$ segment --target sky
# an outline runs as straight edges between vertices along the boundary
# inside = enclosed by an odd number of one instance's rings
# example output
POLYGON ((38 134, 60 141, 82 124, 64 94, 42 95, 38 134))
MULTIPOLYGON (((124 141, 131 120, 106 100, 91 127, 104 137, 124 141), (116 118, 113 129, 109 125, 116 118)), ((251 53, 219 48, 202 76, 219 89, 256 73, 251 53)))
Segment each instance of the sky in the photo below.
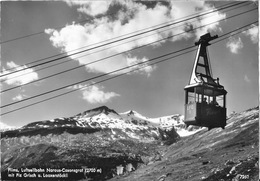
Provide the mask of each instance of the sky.
MULTIPOLYGON (((189 1, 181 2, 177 1, 151 2, 113 1, 66 1, 47 2, 31 1, 1 1, 1 75, 8 74, 0 77, 0 87, 2 91, 16 86, 20 87, 1 93, 1 106, 14 103, 1 109, 2 114, 69 91, 74 92, 22 109, 1 116, 1 123, 19 127, 34 121, 47 120, 62 117, 69 117, 90 109, 105 105, 119 113, 129 110, 134 110, 145 116, 152 118, 175 114, 184 114, 184 88, 189 82, 195 56, 195 51, 182 55, 154 65, 149 65, 146 61, 162 55, 192 46, 198 40, 200 36, 208 32, 212 35, 222 35, 258 20, 258 9, 232 18, 228 17, 257 8, 258 4, 254 2, 250 2, 219 11, 217 7, 233 3, 229 1, 189 1), (158 29, 138 36, 118 41, 130 33, 148 30, 164 23, 180 21, 186 19, 181 23, 162 29, 158 29), (52 60, 55 55, 68 56, 54 62, 35 67, 29 67, 37 63, 52 60), (25 101, 22 100, 65 86, 66 88, 25 101), (40 80, 47 76, 79 66, 81 67, 47 79, 40 80), (105 79, 122 74, 123 72, 125 75, 99 83, 105 79), (207 15, 201 16, 197 15, 211 11, 215 11, 207 15), (97 76, 101 77, 88 81, 83 81, 97 76), (75 52, 91 49, 79 54, 75 52), (23 70, 15 73, 11 72, 26 68, 23 70), (196 18, 187 18, 195 14, 196 18), (89 62, 100 60, 90 65, 89 62), (46 66, 50 67, 39 71, 46 66), (62 64, 54 66, 57 62, 62 64), (133 68, 139 68, 135 72, 133 68), (110 75, 100 76, 106 73, 110 75)), ((219 77, 220 81, 227 91, 227 113, 238 112, 257 106, 259 101, 258 70, 258 24, 252 24, 250 29, 239 34, 230 36, 223 40, 208 47, 211 65, 214 79, 219 77)))

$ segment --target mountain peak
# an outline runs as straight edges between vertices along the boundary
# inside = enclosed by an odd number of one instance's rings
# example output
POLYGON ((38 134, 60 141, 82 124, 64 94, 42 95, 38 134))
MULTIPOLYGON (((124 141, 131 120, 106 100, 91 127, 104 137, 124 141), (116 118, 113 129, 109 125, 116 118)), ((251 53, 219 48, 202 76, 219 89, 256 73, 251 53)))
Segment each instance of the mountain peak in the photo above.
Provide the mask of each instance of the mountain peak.
POLYGON ((128 114, 129 115, 134 115, 136 113, 132 110, 130 110, 128 114))
POLYGON ((149 118, 144 116, 136 111, 132 110, 129 110, 129 111, 122 113, 119 114, 122 115, 126 115, 124 116, 134 117, 139 119, 148 120, 149 118))
POLYGON ((90 115, 94 114, 98 114, 103 113, 107 115, 110 113, 114 113, 114 114, 118 115, 118 113, 112 109, 111 109, 106 106, 101 106, 90 110, 88 110, 82 113, 78 114, 79 115, 87 115, 92 114, 90 115))

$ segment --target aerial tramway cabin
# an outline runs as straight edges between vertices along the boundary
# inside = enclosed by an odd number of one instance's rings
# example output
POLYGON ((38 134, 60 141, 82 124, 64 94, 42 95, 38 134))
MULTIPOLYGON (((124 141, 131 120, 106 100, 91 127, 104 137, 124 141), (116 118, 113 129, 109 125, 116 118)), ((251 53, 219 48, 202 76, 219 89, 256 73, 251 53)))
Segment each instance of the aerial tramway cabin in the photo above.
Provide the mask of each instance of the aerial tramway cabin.
POLYGON ((218 35, 211 37, 210 32, 200 37, 199 41, 194 44, 199 47, 198 48, 190 80, 189 84, 184 88, 185 92, 185 116, 184 121, 187 126, 192 125, 206 127, 209 129, 216 128, 220 127, 224 129, 226 125, 226 96, 227 92, 224 88, 219 82, 219 78, 215 79, 212 76, 212 72, 208 55, 207 48, 210 44, 209 45, 209 41, 216 39, 218 35))

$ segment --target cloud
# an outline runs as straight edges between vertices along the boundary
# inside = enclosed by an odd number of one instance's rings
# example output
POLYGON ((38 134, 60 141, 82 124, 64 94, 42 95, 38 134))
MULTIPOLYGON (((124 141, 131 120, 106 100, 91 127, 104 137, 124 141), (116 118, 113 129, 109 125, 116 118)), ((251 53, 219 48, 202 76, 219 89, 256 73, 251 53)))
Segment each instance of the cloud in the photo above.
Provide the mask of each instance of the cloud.
POLYGON ((254 44, 258 43, 258 26, 254 25, 252 25, 250 29, 244 32, 245 35, 249 36, 251 40, 254 44))
POLYGON ((148 60, 145 58, 139 59, 136 57, 131 57, 127 58, 127 65, 130 66, 141 63, 141 65, 133 66, 133 68, 131 69, 135 70, 135 69, 137 70, 133 72, 140 72, 141 74, 143 73, 147 75, 149 77, 151 73, 156 67, 157 66, 152 66, 147 63, 148 60))
POLYGON ((73 89, 78 89, 82 88, 82 98, 88 102, 92 104, 97 103, 105 103, 109 101, 110 100, 115 97, 120 96, 119 94, 112 92, 104 92, 104 87, 95 85, 84 88, 82 87, 86 87, 83 85, 72 86, 73 89))
POLYGON ((27 68, 27 66, 23 65, 24 66, 20 66, 16 64, 12 61, 9 62, 7 62, 7 69, 11 69, 12 70, 7 70, 4 68, 2 68, 2 75, 6 74, 11 73, 11 74, 1 77, 0 80, 5 81, 6 84, 11 85, 20 85, 25 84, 38 79, 38 74, 32 69, 31 68, 27 69, 24 68, 27 68), (22 70, 18 72, 13 73, 11 72, 18 71, 18 70, 22 70), (22 69, 25 69, 23 71, 22 69))
MULTIPOLYGON (((65 27, 60 30, 50 29, 46 29, 45 32, 50 35, 50 40, 53 46, 60 49, 64 52, 68 52, 88 46, 88 48, 94 47, 94 45, 101 45, 96 43, 110 39, 114 39, 136 31, 146 29, 153 26, 173 21, 199 12, 197 10, 205 11, 215 8, 207 3, 201 1, 197 2, 193 1, 189 2, 180 2, 170 1, 167 5, 155 2, 155 6, 149 6, 139 2, 129 1, 111 1, 105 2, 89 1, 85 2, 81 1, 65 1, 71 6, 79 7, 78 11, 82 13, 94 15, 102 13, 104 15, 96 19, 83 25, 74 23, 65 27), (112 18, 105 14, 112 11, 112 8, 115 11, 112 18), (100 6, 100 9, 96 11, 92 8, 100 6), (121 8, 115 8, 116 5, 121 8)), ((153 31, 141 36, 136 37, 122 41, 78 55, 70 55, 71 58, 79 62, 79 64, 87 64, 86 69, 87 71, 92 72, 106 73, 129 66, 129 62, 143 62, 144 59, 148 59, 145 55, 141 57, 136 56, 134 51, 130 53, 117 55, 97 63, 89 64, 91 62, 141 46, 157 41, 159 42, 150 45, 150 46, 157 47, 166 42, 166 40, 158 41, 162 39, 176 34, 183 33, 183 34, 170 39, 167 41, 175 41, 183 39, 187 39, 195 36, 198 37, 210 30, 213 31, 219 31, 220 29, 217 23, 196 30, 193 28, 197 28, 210 22, 225 18, 225 14, 216 11, 213 16, 208 16, 207 19, 201 18, 197 18, 197 22, 185 21, 184 26, 172 27, 167 31, 153 31), (113 48, 106 48, 116 45, 120 45, 113 48), (122 42, 128 42, 123 44, 122 42)), ((154 66, 150 66, 135 72, 137 73, 144 74, 149 76, 155 68, 154 66)), ((120 73, 130 71, 131 69, 120 71, 120 73)))
POLYGON ((14 126, 10 126, 6 124, 1 121, 0 122, 0 129, 13 129, 17 127, 14 126))
POLYGON ((247 83, 251 82, 251 80, 249 79, 247 75, 246 76, 245 74, 244 79, 247 83))
MULTIPOLYGON (((176 19, 181 19, 184 17, 189 17, 194 14, 198 14, 198 11, 202 11, 199 15, 205 14, 205 12, 212 12, 212 13, 196 18, 198 20, 194 22, 194 19, 186 21, 187 22, 185 23, 194 29, 197 29, 192 32, 196 35, 196 38, 198 38, 204 34, 210 31, 222 31, 221 27, 219 25, 220 23, 216 21, 226 18, 226 14, 218 11, 216 11, 216 8, 208 3, 207 3, 203 1, 196 1, 177 2, 171 1, 172 6, 171 9, 171 16, 175 18, 176 19), (212 22, 216 22, 217 23, 212 23, 212 22)), ((187 34, 183 35, 184 38, 190 38, 189 34, 188 32, 187 34)))
POLYGON ((25 96, 26 95, 19 94, 11 99, 14 101, 18 101, 22 100, 25 96))
POLYGON ((100 14, 102 14, 106 12, 109 6, 112 1, 80 1, 70 0, 66 0, 66 3, 70 6, 78 6, 77 11, 83 13, 93 16, 100 14))
POLYGON ((243 42, 242 42, 240 37, 237 39, 233 38, 235 37, 230 37, 226 45, 227 49, 228 47, 232 53, 237 54, 239 50, 243 48, 243 42))

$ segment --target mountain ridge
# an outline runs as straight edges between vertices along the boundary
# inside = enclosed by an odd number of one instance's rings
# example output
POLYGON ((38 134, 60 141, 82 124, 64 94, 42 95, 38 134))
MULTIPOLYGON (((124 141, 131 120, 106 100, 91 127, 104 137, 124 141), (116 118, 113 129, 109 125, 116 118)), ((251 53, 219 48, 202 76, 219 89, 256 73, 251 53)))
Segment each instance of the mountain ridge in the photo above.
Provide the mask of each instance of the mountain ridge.
MULTIPOLYGON (((168 129, 175 129, 180 132, 182 136, 186 134, 188 135, 193 133, 187 130, 183 121, 183 116, 179 114, 174 114, 169 116, 165 116, 157 118, 149 118, 141 114, 134 110, 131 110, 121 113, 116 112, 114 109, 111 109, 106 106, 99 106, 101 107, 94 108, 75 115, 75 116, 57 118, 49 120, 31 122, 17 129, 26 130, 27 134, 30 130, 37 129, 52 129, 56 129, 60 128, 64 129, 68 128, 74 129, 78 128, 82 130, 83 129, 98 129, 96 130, 108 128, 115 129, 113 128, 134 130, 147 129, 154 130, 158 128, 163 130, 168 129), (184 130, 184 134, 182 133, 184 130)), ((21 136, 21 130, 19 134, 21 136)), ((3 134, 4 136, 7 134, 3 134)))
POLYGON ((191 136, 180 137, 177 133, 178 129, 185 130, 181 115, 166 116, 158 118, 149 118, 143 116, 137 112, 132 110, 121 114, 117 114, 108 108, 103 107, 95 110, 89 110, 75 116, 31 123, 22 129, 6 131, 1 134, 1 174, 3 179, 8 179, 8 168, 52 168, 83 168, 87 167, 102 170, 100 173, 78 174, 72 174, 68 173, 68 180, 74 179, 75 180, 90 179, 98 181, 101 180, 153 180, 158 181, 162 179, 167 180, 183 181, 184 180, 195 181, 199 180, 208 181, 222 180, 229 181, 238 180, 241 175, 247 176, 249 181, 255 181, 258 173, 255 165, 259 166, 258 159, 259 107, 249 109, 245 111, 231 115, 227 121, 227 125, 225 129, 217 128, 209 131, 205 128, 192 130, 193 128, 188 128, 194 134, 191 136), (148 118, 150 122, 145 122, 148 118))

